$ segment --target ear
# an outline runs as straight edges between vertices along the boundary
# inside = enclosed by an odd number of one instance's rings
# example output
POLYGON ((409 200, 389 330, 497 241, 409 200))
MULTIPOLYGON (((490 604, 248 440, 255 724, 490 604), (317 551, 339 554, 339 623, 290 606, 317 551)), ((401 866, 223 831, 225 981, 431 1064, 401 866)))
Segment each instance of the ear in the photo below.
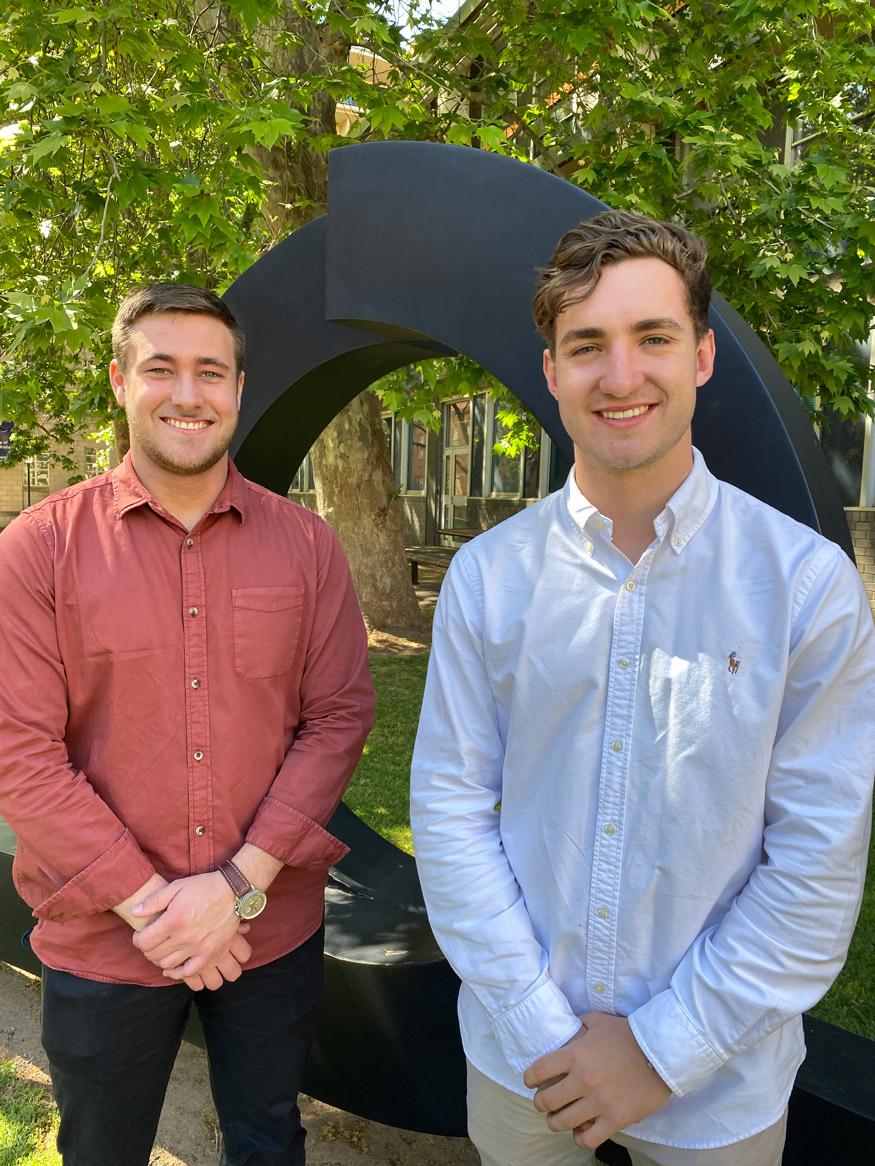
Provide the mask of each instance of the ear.
POLYGON ((709 329, 706 335, 699 340, 696 351, 696 386, 701 387, 712 377, 715 357, 715 342, 713 330, 709 329))
POLYGON ((555 360, 549 348, 543 351, 543 370, 548 390, 554 397, 558 399, 558 390, 556 385, 555 364, 555 360))
POLYGON ((236 397, 237 409, 238 413, 240 409, 245 377, 245 373, 241 372, 238 377, 237 390, 236 397))
POLYGON ((125 403, 125 377, 117 360, 113 359, 110 364, 109 369, 109 378, 112 390, 119 405, 124 409, 125 403))

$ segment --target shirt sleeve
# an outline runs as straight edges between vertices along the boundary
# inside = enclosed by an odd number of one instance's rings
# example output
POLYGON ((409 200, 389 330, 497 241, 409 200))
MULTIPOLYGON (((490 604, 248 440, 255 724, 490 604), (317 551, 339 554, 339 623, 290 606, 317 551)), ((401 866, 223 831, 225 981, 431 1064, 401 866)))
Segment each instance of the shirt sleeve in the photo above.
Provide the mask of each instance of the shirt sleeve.
POLYGON ((374 694, 367 661, 367 637, 345 556, 335 535, 321 520, 317 527, 317 579, 314 617, 301 684, 301 713, 298 733, 247 833, 246 839, 287 865, 312 870, 323 870, 343 858, 349 849, 325 829, 357 765, 374 717, 374 694))
POLYGON ((875 683, 872 616, 856 569, 843 553, 830 545, 816 560, 800 588, 783 703, 767 779, 763 858, 721 922, 700 935, 679 964, 667 990, 659 993, 629 1016, 632 1029, 645 1054, 672 1090, 681 1096, 699 1085, 717 1068, 817 1002, 837 976, 845 960, 862 897, 869 841, 875 736, 872 699, 875 683))
POLYGON ((467 570, 465 552, 458 553, 442 585, 434 622, 432 647, 420 723, 414 751, 411 782, 411 816, 416 858, 431 927, 448 961, 488 1013, 495 1036, 514 1071, 521 1074, 534 1060, 567 1042, 580 1029, 580 1022, 549 972, 547 953, 535 936, 522 893, 502 847, 498 806, 501 797, 504 745, 482 648, 482 595, 477 578, 467 570))
POLYGON ((15 520, 0 537, 0 810, 19 839, 19 843, 54 888, 49 896, 16 865, 15 885, 37 917, 59 921, 106 911, 132 894, 156 873, 130 832, 90 784, 86 774, 72 766, 64 743, 68 709, 65 671, 57 640, 51 533, 28 513, 15 520))

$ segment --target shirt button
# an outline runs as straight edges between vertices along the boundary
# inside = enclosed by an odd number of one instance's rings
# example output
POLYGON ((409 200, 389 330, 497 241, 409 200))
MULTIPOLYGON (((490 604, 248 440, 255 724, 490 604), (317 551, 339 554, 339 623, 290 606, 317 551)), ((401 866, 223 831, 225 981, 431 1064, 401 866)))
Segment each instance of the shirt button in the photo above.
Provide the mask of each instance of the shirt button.
POLYGON ((680 548, 684 546, 684 540, 680 537, 674 537, 672 540, 672 545, 676 548, 680 548))
POLYGON ((608 823, 602 828, 605 835, 612 836, 616 833, 616 827, 612 823, 608 823))
POLYGON ((601 982, 597 982, 593 984, 593 989, 596 993, 600 994, 604 993, 607 989, 605 984, 601 982))
POLYGON ((619 667, 622 669, 628 669, 630 665, 630 661, 625 658, 621 658, 618 662, 619 667))
POLYGON ((203 760, 204 754, 202 750, 198 750, 193 753, 193 757, 195 761, 199 762, 203 760))
POLYGON ((621 752, 623 748, 623 742, 619 740, 614 740, 611 744, 611 749, 615 752, 621 752))
POLYGON ((197 836, 203 836, 205 833, 205 827, 202 825, 198 825, 194 831, 197 836))
POLYGON ((588 554, 593 554, 593 544, 590 540, 585 543, 585 549, 588 554))
POLYGON ((630 580, 625 583, 625 589, 630 592, 635 590, 637 584, 633 581, 630 580))
POLYGON ((188 609, 188 613, 190 617, 195 617, 199 614, 199 609, 193 606, 188 609))
POLYGON ((196 689, 200 687, 201 682, 199 678, 193 678, 191 681, 191 688, 196 689))
POLYGON ((607 919, 609 916, 609 908, 602 906, 596 909, 596 913, 597 917, 601 919, 607 919))
POLYGON ((189 538, 187 539, 186 540, 186 544, 185 544, 188 549, 191 549, 194 545, 194 540, 190 538, 189 538))

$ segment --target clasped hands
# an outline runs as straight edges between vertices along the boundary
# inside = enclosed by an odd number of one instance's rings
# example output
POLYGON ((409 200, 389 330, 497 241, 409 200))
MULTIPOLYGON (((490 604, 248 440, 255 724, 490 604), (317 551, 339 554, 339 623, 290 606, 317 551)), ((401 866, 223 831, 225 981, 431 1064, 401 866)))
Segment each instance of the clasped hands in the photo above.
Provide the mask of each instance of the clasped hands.
POLYGON ((547 1127, 558 1132, 572 1130, 576 1145, 594 1150, 614 1133, 642 1119, 663 1105, 671 1095, 671 1091, 651 1066, 638 1044, 626 1018, 602 1013, 589 1013, 581 1017, 582 1029, 562 1047, 540 1058, 527 1069, 524 1075, 525 1086, 536 1090, 533 1102, 536 1109, 546 1115, 547 1127))
POLYGON ((221 873, 211 872, 182 878, 169 882, 156 875, 126 903, 115 910, 134 927, 133 944, 170 979, 184 982, 194 990, 219 988, 223 982, 237 980, 252 951, 245 937, 250 925, 242 922, 234 911, 234 894, 221 873))

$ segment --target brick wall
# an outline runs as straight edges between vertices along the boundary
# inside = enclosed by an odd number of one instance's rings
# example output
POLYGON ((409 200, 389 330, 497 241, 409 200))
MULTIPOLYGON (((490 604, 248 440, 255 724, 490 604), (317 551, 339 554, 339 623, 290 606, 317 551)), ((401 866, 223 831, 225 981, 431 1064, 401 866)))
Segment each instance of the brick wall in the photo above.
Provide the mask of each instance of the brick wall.
POLYGON ((874 613, 875 611, 875 507, 846 508, 845 512, 853 543, 857 564, 874 613))
POLYGON ((25 496, 22 485, 23 481, 23 467, 20 465, 10 468, 0 465, 0 529, 6 526, 25 504, 25 496))
MULTIPOLYGON (((35 504, 49 495, 65 488, 69 483, 71 475, 69 470, 57 465, 49 466, 48 487, 38 487, 31 482, 29 491, 27 484, 27 470, 25 464, 20 463, 10 468, 0 464, 0 529, 4 528, 18 513, 30 504, 35 504)), ((83 437, 76 437, 71 453, 81 476, 87 475, 86 460, 86 451, 94 448, 94 443, 88 441, 83 437)))

